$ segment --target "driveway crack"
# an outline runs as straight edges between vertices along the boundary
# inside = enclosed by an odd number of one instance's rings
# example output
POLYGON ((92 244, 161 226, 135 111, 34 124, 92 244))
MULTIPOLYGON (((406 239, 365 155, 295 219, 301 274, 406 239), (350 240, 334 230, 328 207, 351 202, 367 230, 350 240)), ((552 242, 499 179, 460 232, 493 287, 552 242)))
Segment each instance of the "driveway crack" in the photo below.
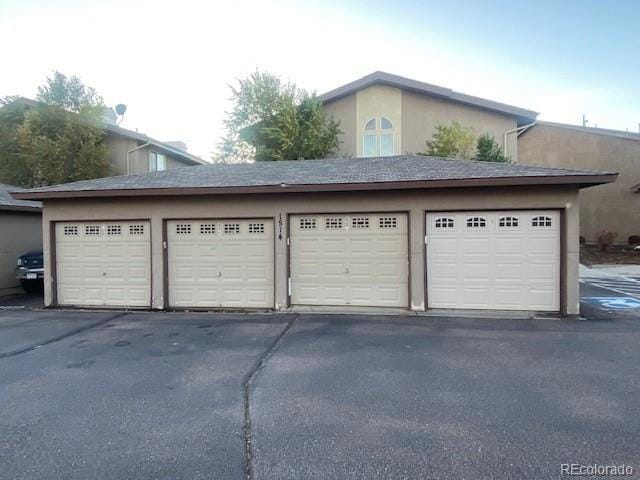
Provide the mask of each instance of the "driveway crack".
POLYGON ((42 346, 56 342, 105 324, 111 321, 122 317, 128 315, 129 312, 122 312, 102 320, 98 322, 83 326, 60 335, 27 347, 21 349, 3 353, 0 353, 0 359, 7 358, 26 353, 42 346))
POLYGON ((252 461, 253 460, 252 453, 251 423, 250 406, 250 390, 252 381, 256 378, 257 374, 265 367, 267 362, 278 349, 284 338, 296 322, 299 316, 297 313, 292 318, 272 343, 255 362, 249 371, 244 377, 242 383, 244 407, 244 424, 243 429, 245 444, 245 474, 247 480, 252 480, 253 476, 252 461))

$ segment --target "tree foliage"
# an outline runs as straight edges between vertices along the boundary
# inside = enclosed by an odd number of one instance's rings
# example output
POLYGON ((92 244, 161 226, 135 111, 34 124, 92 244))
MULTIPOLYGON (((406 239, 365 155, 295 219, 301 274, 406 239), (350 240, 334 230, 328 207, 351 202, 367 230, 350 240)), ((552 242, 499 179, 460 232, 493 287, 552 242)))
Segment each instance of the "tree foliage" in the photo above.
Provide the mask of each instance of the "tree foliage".
POLYGON ((255 72, 247 78, 238 81, 238 87, 232 87, 232 110, 225 121, 226 135, 221 142, 215 160, 224 161, 254 160, 259 161, 292 160, 327 157, 338 149, 339 124, 332 119, 325 118, 320 103, 316 97, 290 83, 285 83, 271 73, 255 72))
POLYGON ((102 102, 93 89, 84 86, 77 77, 68 78, 56 71, 39 90, 38 97, 39 103, 35 105, 27 104, 15 97, 5 99, 0 110, 0 182, 26 187, 33 187, 108 176, 109 164, 100 117, 102 102))
POLYGON ((510 162, 509 158, 504 156, 502 149, 491 135, 487 134, 483 134, 476 138, 474 131, 471 127, 464 127, 457 122, 453 122, 449 125, 437 125, 431 141, 427 141, 427 148, 426 155, 449 158, 483 161, 498 162, 510 162))
POLYGON ((469 127, 464 127, 455 121, 448 125, 437 125, 431 141, 427 141, 427 149, 426 154, 432 156, 461 159, 468 159, 473 158, 475 152, 476 140, 473 129, 469 127))
POLYGON ((476 154, 474 158, 475 160, 482 161, 497 162, 506 163, 510 161, 510 159, 504 155, 502 149, 491 135, 487 134, 483 134, 477 139, 476 154))

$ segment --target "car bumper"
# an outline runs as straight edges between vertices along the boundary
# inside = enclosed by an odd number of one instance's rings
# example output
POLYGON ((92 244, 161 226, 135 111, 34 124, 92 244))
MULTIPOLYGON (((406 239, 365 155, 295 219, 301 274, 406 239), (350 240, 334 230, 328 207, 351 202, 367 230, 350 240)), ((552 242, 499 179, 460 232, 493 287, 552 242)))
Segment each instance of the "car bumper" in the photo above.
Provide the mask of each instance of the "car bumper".
POLYGON ((32 268, 18 267, 16 270, 16 278, 21 281, 32 280, 42 280, 44 277, 44 268, 32 268))

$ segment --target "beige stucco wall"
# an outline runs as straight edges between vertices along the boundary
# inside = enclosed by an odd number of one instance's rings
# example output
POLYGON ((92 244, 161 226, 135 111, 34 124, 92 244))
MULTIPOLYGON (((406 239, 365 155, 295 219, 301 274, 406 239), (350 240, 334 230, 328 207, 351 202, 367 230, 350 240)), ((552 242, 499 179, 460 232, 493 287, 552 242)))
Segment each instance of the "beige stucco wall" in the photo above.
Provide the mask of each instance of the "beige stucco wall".
MULTIPOLYGON (((454 120, 464 126, 471 127, 477 136, 487 133, 493 136, 500 146, 504 148, 504 133, 517 127, 516 118, 430 96, 423 95, 392 87, 378 85, 363 89, 346 97, 324 105, 323 109, 326 115, 332 115, 336 120, 340 120, 340 128, 344 133, 339 137, 342 142, 339 152, 339 156, 363 156, 363 143, 364 127, 369 118, 385 116, 394 123, 394 154, 400 154, 425 152, 426 142, 431 139, 437 124, 450 125, 454 120)), ((518 152, 516 135, 511 133, 508 137, 507 154, 512 160, 517 161, 518 152)))
POLYGON ((380 134, 380 118, 384 117, 391 121, 393 126, 394 146, 394 154, 402 154, 402 91, 397 88, 381 85, 377 85, 360 90, 356 94, 356 135, 357 157, 363 156, 363 145, 364 129, 366 124, 370 119, 375 118, 377 123, 377 133, 380 134))
MULTIPOLYGON (((402 153, 417 153, 426 151, 426 142, 432 138, 436 125, 441 124, 448 125, 455 121, 466 127, 471 127, 477 136, 487 133, 494 137, 497 143, 503 148, 504 138, 504 132, 516 128, 517 122, 515 118, 458 103, 405 91, 402 91, 402 98, 402 153)), ((512 133, 508 138, 507 154, 513 161, 517 160, 517 137, 512 133)))
POLYGON ((616 243, 627 243, 629 235, 640 235, 640 194, 632 192, 629 188, 640 183, 640 141, 628 140, 602 135, 576 131, 547 125, 536 125, 520 136, 518 143, 519 153, 519 163, 543 165, 557 167, 598 170, 620 173, 617 182, 583 190, 581 194, 581 233, 588 242, 595 242, 603 230, 617 233, 616 243))
MULTIPOLYGON (((108 151, 108 156, 112 171, 111 175, 123 175, 127 173, 127 152, 141 145, 135 140, 117 135, 108 135, 105 140, 108 151)), ((148 172, 149 162, 149 151, 156 151, 160 153, 164 153, 156 148, 150 147, 145 147, 130 153, 130 165, 132 174, 148 172)), ((165 153, 166 159, 167 169, 189 166, 165 153)))
POLYGON ((515 208, 530 209, 556 208, 565 210, 567 233, 564 247, 567 252, 567 295, 564 303, 569 314, 578 313, 578 240, 579 218, 578 191, 572 188, 550 187, 502 188, 493 189, 445 189, 335 193, 210 196, 139 197, 135 199, 117 198, 110 199, 56 200, 46 201, 44 209, 45 293, 45 303, 50 306, 52 298, 50 239, 50 222, 65 220, 87 220, 150 219, 152 239, 152 307, 162 309, 165 303, 163 287, 164 270, 163 257, 163 220, 169 218, 231 218, 272 217, 276 219, 275 264, 276 281, 275 290, 276 309, 287 306, 287 285, 288 257, 286 239, 288 214, 299 213, 409 211, 410 261, 410 308, 418 311, 425 310, 425 265, 424 248, 425 210, 459 210, 515 208), (277 220, 281 217, 283 238, 279 240, 277 220))
POLYGON ((336 155, 342 157, 357 157, 356 126, 356 96, 353 94, 324 105, 323 106, 323 113, 327 118, 331 117, 340 122, 339 128, 343 132, 339 137, 340 145, 336 155))
POLYGON ((33 250, 39 250, 42 246, 42 216, 38 213, 24 213, 4 211, 0 211, 0 295, 9 291, 19 286, 19 282, 15 277, 15 268, 18 257, 23 254, 33 250))

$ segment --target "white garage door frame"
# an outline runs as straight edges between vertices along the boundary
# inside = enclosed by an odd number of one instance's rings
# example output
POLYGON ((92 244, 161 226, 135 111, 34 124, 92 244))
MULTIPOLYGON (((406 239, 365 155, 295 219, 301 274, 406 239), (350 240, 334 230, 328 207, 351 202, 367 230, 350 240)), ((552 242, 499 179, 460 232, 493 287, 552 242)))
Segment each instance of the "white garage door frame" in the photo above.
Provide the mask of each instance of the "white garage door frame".
MULTIPOLYGON (((57 257, 56 228, 58 224, 71 223, 97 223, 140 222, 146 222, 149 227, 149 260, 150 288, 148 301, 148 305, 139 307, 134 307, 128 306, 127 309, 148 309, 152 307, 153 285, 153 263, 152 258, 153 230, 151 227, 151 218, 138 218, 100 219, 93 218, 89 219, 54 220, 49 222, 49 240, 51 279, 51 305, 56 306, 73 307, 73 305, 61 305, 58 300, 58 284, 57 257)), ((125 308, 125 307, 97 305, 96 308, 125 308)), ((84 305, 78 308, 92 308, 84 305)))
POLYGON ((411 216, 409 210, 386 210, 364 211, 360 210, 350 211, 333 211, 291 212, 287 214, 286 230, 287 246, 287 269, 286 273, 287 285, 287 306, 292 308, 292 284, 291 286, 292 270, 291 233, 292 217, 310 215, 337 215, 390 215, 397 214, 406 216, 407 228, 407 286, 406 290, 407 300, 407 304, 403 307, 388 307, 391 308, 409 308, 411 303, 412 274, 411 269, 411 216))
MULTIPOLYGON (((272 239, 273 255, 274 262, 273 267, 273 292, 272 305, 271 309, 275 308, 276 303, 277 289, 276 241, 277 231, 281 224, 277 222, 276 217, 268 216, 243 216, 207 217, 199 216, 197 217, 171 217, 163 218, 162 232, 163 238, 163 305, 165 310, 174 310, 178 311, 183 310, 229 310, 229 307, 177 307, 170 304, 169 240, 168 231, 168 226, 169 222, 182 221, 215 221, 213 222, 237 220, 241 221, 254 220, 272 221, 274 234, 272 239)), ((264 308, 240 307, 244 310, 255 310, 264 311, 264 308)))
POLYGON ((429 303, 428 292, 429 288, 428 281, 428 266, 427 214, 436 213, 486 212, 520 212, 524 211, 557 212, 559 215, 559 240, 560 244, 559 249, 559 307, 560 305, 559 313, 563 316, 567 316, 567 307, 566 303, 567 293, 567 273, 566 224, 566 208, 539 208, 534 206, 525 208, 498 208, 476 209, 425 209, 422 214, 423 222, 423 255, 425 267, 424 272, 424 305, 428 307, 429 303))

